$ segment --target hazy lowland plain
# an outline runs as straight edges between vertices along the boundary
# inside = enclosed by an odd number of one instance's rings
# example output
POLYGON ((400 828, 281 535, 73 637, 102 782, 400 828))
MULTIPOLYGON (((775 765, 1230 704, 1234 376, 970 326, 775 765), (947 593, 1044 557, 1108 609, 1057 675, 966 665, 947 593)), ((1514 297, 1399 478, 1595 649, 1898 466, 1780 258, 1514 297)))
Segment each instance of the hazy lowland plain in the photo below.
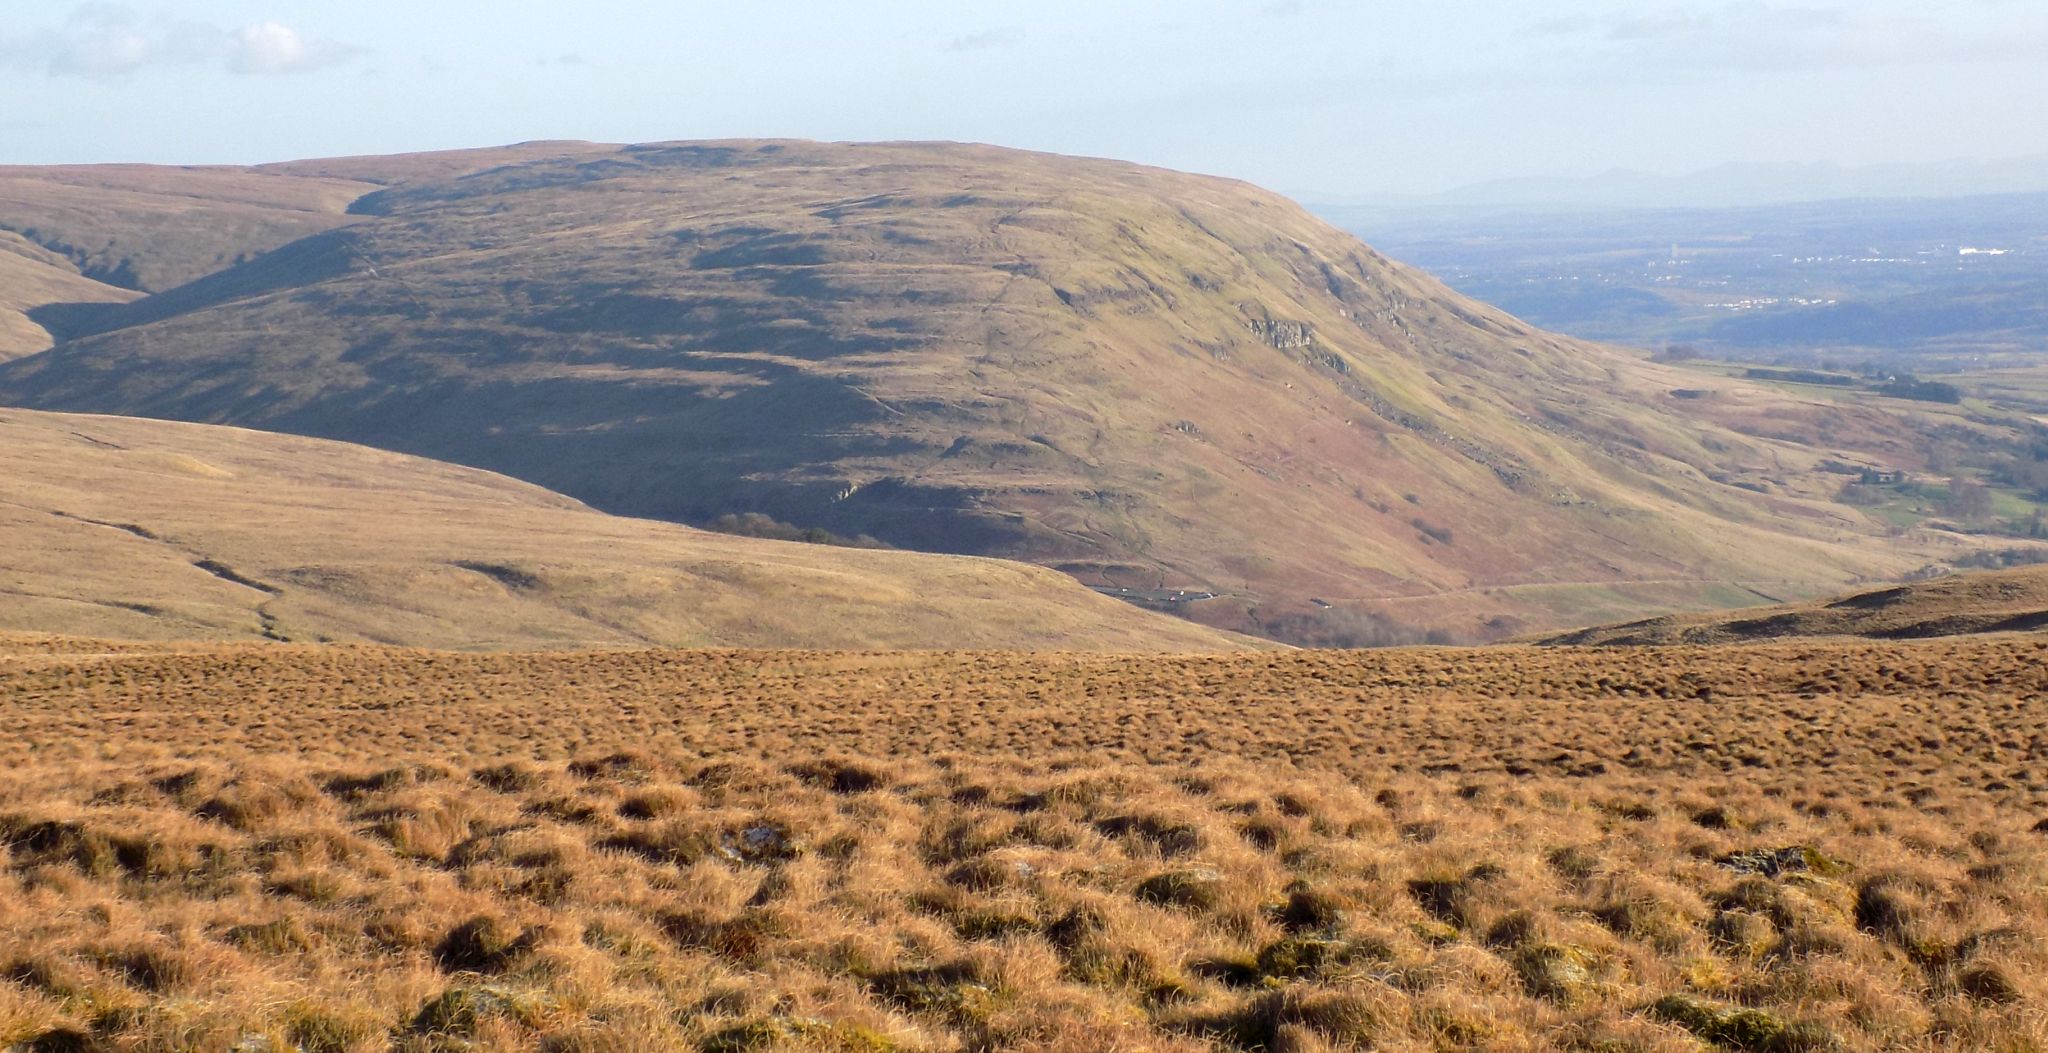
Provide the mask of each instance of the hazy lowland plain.
POLYGON ((359 1053, 377 1050, 714 1051, 1917 1051, 2048 1050, 2048 569, 1943 572, 2031 562, 2041 544, 1985 524, 2019 514, 1993 473, 2033 435, 2023 414, 1746 376, 1550 335, 1449 291, 1253 187, 1124 165, 952 145, 566 144, 239 169, 8 169, 0 180, 0 442, 0 1050, 359 1053), (1296 651, 1230 629, 1317 643, 1520 635, 1526 644, 1296 651), (1173 617, 1086 588, 1124 586, 1173 617))
POLYGON ((1772 206, 1548 211, 1504 206, 1402 213, 1390 210, 1326 209, 1322 212, 1398 259, 1420 266, 1464 292, 1539 325, 1639 347, 1693 346, 1718 356, 1754 362, 1880 364, 1889 370, 1953 375, 2003 363, 2030 363, 2048 336, 2043 294, 2048 274, 2048 193, 1881 199, 1845 196, 1772 206))

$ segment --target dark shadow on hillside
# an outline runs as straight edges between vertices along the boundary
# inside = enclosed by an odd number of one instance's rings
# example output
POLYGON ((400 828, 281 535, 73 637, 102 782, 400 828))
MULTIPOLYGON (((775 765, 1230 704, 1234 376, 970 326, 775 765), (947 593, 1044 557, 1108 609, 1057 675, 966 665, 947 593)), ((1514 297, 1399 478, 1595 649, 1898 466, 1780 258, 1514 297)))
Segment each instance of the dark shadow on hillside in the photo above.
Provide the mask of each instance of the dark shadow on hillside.
MULTIPOLYGON (((331 231, 306 237, 249 261, 167 291, 126 304, 80 305, 50 305, 55 308, 97 307, 93 310, 59 310, 54 317, 63 328, 59 342, 140 326, 275 291, 306 286, 348 274, 360 257, 355 237, 346 231, 331 231)), ((59 331, 41 320, 37 321, 55 334, 59 331)))
POLYGON ((25 313, 30 320, 51 334, 54 341, 60 344, 72 339, 120 327, 112 321, 128 305, 103 301, 95 302, 45 304, 28 309, 25 313))

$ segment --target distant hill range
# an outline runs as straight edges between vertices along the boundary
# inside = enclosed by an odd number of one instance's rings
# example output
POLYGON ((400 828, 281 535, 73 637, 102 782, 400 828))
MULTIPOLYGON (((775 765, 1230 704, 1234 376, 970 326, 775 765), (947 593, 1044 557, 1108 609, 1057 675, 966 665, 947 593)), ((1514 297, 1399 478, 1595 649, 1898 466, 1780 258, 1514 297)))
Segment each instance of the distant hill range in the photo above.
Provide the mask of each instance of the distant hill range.
POLYGON ((1110 162, 951 144, 855 145, 752 141, 621 146, 548 142, 498 150, 306 162, 247 169, 15 169, 0 179, 0 226, 54 281, 16 314, 56 345, 0 365, 0 403, 220 423, 340 439, 506 473, 617 514, 699 524, 745 515, 906 548, 1029 560, 1219 626, 1320 644, 1487 637, 1664 611, 1813 595, 1917 568, 1963 540, 1885 537, 1882 523, 1830 500, 1838 484, 1813 469, 1829 456, 1916 467, 1920 439, 1900 417, 1731 381, 1710 384, 1630 354, 1546 334, 1387 259, 1284 199, 1244 184, 1110 162))
POLYGON ((1215 651, 1242 648, 1247 641, 1091 593, 1065 575, 1018 563, 756 540, 604 515, 558 494, 493 474, 335 442, 222 427, 113 417, 0 409, 0 630, 125 639, 373 642, 435 648, 492 649, 677 646, 1215 651))
POLYGON ((2048 567, 2032 566, 2009 570, 1963 574, 1860 592, 1829 600, 1701 614, 1674 615, 1559 634, 1540 641, 1552 645, 1600 645, 1607 646, 1740 643, 1782 638, 1833 636, 1904 639, 2048 629, 2048 567))
POLYGON ((2048 155, 1991 160, 1963 159, 1926 163, 1850 166, 1827 163, 1785 164, 1733 163, 1675 176, 1619 168, 1591 177, 1534 177, 1488 181, 1434 194, 1371 198, 1331 194, 1314 199, 1334 211, 1445 212, 1494 207, 1515 209, 1696 208, 1746 207, 1842 199, 1933 198, 1980 195, 2048 192, 2048 155))

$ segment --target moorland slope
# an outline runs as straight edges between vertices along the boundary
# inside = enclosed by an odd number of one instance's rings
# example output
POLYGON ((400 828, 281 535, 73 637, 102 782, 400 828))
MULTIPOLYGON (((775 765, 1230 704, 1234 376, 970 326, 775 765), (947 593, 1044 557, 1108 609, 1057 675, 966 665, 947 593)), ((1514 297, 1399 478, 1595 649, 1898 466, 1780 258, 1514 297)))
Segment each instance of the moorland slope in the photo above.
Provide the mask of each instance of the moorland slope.
POLYGON ((355 180, 255 172, 233 167, 174 167, 143 165, 101 165, 93 166, 0 166, 0 228, 64 257, 84 276, 111 286, 143 292, 160 292, 227 268, 305 236, 345 222, 347 205, 378 186, 355 180))
POLYGON ((124 302, 139 297, 139 293, 110 286, 83 276, 70 261, 11 232, 0 231, 0 361, 42 351, 54 343, 52 333, 31 314, 51 304, 124 302))
POLYGON ((1592 627, 1547 637, 1542 642, 1554 645, 1643 645, 1732 643, 1789 637, 1852 636, 1885 639, 1909 639, 1967 634, 2029 631, 2048 627, 2048 567, 2032 566, 2000 571, 1962 574, 1867 591, 1820 601, 1695 614, 1665 616, 1620 624, 1592 627))
POLYGON ((510 151, 307 163, 234 174, 328 188, 377 186, 307 238, 130 305, 71 312, 70 340, 0 369, 0 398, 21 405, 223 422, 345 439, 502 471, 620 513, 699 523, 744 512, 914 548, 1026 558, 1105 586, 1221 593, 1184 614, 1299 639, 1356 640, 1372 618, 1477 635, 1822 593, 1921 567, 1955 539, 1882 537, 1881 523, 1832 499, 1840 482, 1813 469, 1825 457, 1914 465, 1916 433, 1887 414, 1727 381, 1702 397, 1698 378, 1537 331, 1384 258, 1281 198, 1239 183, 1114 163, 960 145, 733 142, 610 147, 546 143, 510 151))
POLYGON ((672 524, 610 517, 552 492, 489 473, 325 440, 139 419, 0 409, 0 629, 147 639, 238 639, 373 641, 454 648, 752 645, 756 646, 1097 648, 1112 650, 1215 650, 1249 642, 1091 593, 1067 577, 1033 566, 982 559, 826 547, 710 534, 672 524))
POLYGON ((574 143, 533 143, 481 151, 453 151, 409 155, 402 164, 386 159, 371 171, 352 158, 257 167, 120 165, 0 166, 0 359, 42 350, 98 304, 126 301, 182 285, 251 259, 303 237, 349 222, 348 204, 390 183, 411 178, 446 178, 516 160, 565 155, 596 147, 574 143))

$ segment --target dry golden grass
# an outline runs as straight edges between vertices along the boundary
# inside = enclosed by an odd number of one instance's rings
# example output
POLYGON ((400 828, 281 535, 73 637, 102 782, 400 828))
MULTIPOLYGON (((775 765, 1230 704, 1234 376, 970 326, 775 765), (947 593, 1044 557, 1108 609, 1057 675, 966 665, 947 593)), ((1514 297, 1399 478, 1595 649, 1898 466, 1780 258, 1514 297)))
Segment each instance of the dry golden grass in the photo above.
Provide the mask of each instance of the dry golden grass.
POLYGON ((362 648, 234 647, 211 650, 15 637, 0 665, 0 1048, 147 1050, 1438 1050, 2043 1050, 2048 1034, 2048 640, 1993 636, 1909 644, 1832 643, 1713 649, 1416 651, 1173 657, 743 652, 461 655, 362 648))
POLYGON ((213 426, 0 409, 0 628, 127 638, 345 640, 450 648, 562 648, 612 646, 994 647, 1181 651, 1243 647, 1240 639, 1103 597, 1050 570, 994 560, 829 548, 711 534, 678 526, 604 515, 559 495, 494 474, 347 444, 213 426))

